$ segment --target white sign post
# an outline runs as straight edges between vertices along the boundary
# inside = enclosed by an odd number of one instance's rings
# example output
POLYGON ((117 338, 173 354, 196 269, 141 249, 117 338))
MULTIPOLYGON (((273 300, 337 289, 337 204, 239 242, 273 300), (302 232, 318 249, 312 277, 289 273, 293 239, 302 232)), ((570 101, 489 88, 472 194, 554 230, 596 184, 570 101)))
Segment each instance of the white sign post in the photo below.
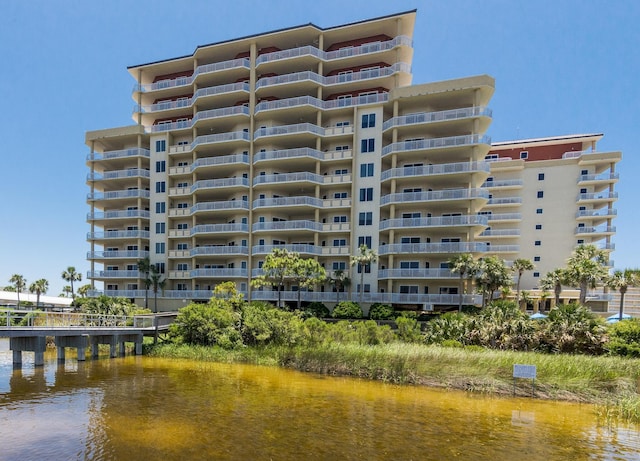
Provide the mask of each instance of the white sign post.
POLYGON ((513 391, 514 397, 516 390, 516 378, 532 379, 532 397, 534 396, 535 390, 535 381, 537 374, 537 370, 535 365, 514 364, 513 369, 513 391))

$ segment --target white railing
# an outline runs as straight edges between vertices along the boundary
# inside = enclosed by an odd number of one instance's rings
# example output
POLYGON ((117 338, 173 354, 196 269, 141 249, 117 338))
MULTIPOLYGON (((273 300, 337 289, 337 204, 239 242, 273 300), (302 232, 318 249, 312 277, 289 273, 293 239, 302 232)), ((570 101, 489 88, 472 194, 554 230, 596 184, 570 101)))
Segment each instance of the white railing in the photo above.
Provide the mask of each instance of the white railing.
POLYGON ((99 259, 120 258, 127 259, 131 258, 142 259, 149 256, 149 251, 137 250, 121 250, 117 251, 99 251, 87 252, 87 259, 99 259))
POLYGON ((116 179, 138 177, 150 178, 150 174, 149 170, 141 169, 126 169, 128 170, 109 171, 101 173, 96 172, 92 172, 87 175, 87 180, 93 181, 116 179))
POLYGON ((308 132, 320 135, 324 135, 325 131, 322 127, 309 123, 299 123, 299 124, 275 126, 273 127, 266 127, 260 128, 254 132, 254 139, 267 136, 274 136, 308 132))
POLYGON ((619 179, 619 173, 606 173, 604 174, 591 174, 581 175, 578 180, 578 183, 582 182, 593 181, 614 181, 619 179))
POLYGON ((267 160, 273 160, 294 158, 307 157, 319 160, 325 160, 325 153, 311 148, 306 147, 304 148, 300 148, 280 150, 260 152, 254 154, 253 162, 256 163, 267 160))
POLYGON ((575 227, 575 234, 582 234, 603 233, 616 233, 616 226, 603 226, 593 227, 575 227))
POLYGON ((382 157, 397 152, 402 152, 419 150, 445 148, 451 147, 462 146, 477 144, 491 144, 491 139, 485 135, 472 134, 474 135, 467 135, 419 140, 397 142, 386 146, 382 150, 382 157))
POLYGON ((385 92, 381 93, 362 95, 352 97, 328 100, 324 101, 324 109, 329 110, 368 104, 383 103, 387 102, 389 99, 389 94, 385 92))
POLYGON ((488 245, 490 246, 486 246, 486 250, 485 251, 490 254, 493 253, 517 253, 521 250, 520 249, 519 245, 488 245))
POLYGON ((617 210, 615 209, 604 208, 599 210, 581 210, 576 213, 576 218, 587 217, 600 218, 604 218, 617 215, 617 210))
POLYGON ((150 127, 146 127, 144 131, 153 133, 183 129, 190 129, 192 126, 192 119, 183 120, 174 122, 166 123, 160 123, 156 125, 151 125, 150 127))
POLYGON ((458 200, 465 199, 474 199, 476 198, 489 199, 489 192, 483 189, 451 189, 447 190, 432 191, 420 192, 411 192, 388 194, 381 197, 380 205, 382 206, 387 204, 398 203, 428 201, 458 200))
POLYGON ((87 216, 87 220, 115 219, 131 218, 134 219, 139 218, 146 219, 150 218, 150 212, 147 210, 118 210, 116 211, 111 211, 88 213, 87 216))
POLYGON ((126 327, 137 328, 142 328, 146 326, 137 321, 136 317, 128 316, 63 312, 47 312, 24 310, 7 310, 0 313, 0 326, 11 329, 36 328, 50 328, 54 329, 59 328, 106 328, 113 327, 122 328, 126 327))
POLYGON ((254 223, 252 227, 252 232, 261 231, 292 230, 297 230, 322 231, 322 224, 314 221, 306 220, 292 220, 290 221, 262 222, 254 223))
POLYGON ((522 202, 522 198, 520 197, 491 197, 488 202, 487 205, 496 205, 521 204, 522 202))
POLYGON ((190 277, 196 278, 203 277, 219 278, 224 277, 248 277, 248 270, 239 268, 221 268, 219 269, 195 269, 190 271, 190 277))
POLYGON ((146 190, 138 189, 133 189, 131 190, 125 190, 102 192, 94 192, 87 195, 87 200, 109 200, 113 199, 134 198, 150 198, 150 191, 146 190))
POLYGON ((618 192, 611 192, 605 191, 607 192, 589 193, 583 193, 578 195, 578 200, 610 200, 618 198, 618 192))
POLYGON ((104 270, 100 271, 87 271, 87 279, 100 278, 141 278, 143 274, 138 270, 104 270))
POLYGON ((478 237, 486 237, 501 236, 514 237, 520 235, 520 229, 488 229, 480 233, 478 237))
POLYGON ((245 82, 234 83, 202 88, 198 89, 191 98, 177 100, 165 101, 159 103, 143 106, 135 106, 134 111, 141 111, 144 113, 148 113, 185 107, 190 107, 199 98, 239 91, 250 92, 250 85, 245 82))
POLYGON ((442 164, 419 166, 393 168, 382 172, 381 177, 382 181, 394 178, 412 177, 419 176, 429 176, 445 174, 484 172, 490 172, 490 165, 486 162, 465 162, 442 164))
POLYGON ((440 253, 477 253, 486 251, 487 247, 485 243, 477 242, 456 242, 452 243, 402 243, 383 245, 379 246, 378 251, 379 255, 398 254, 417 254, 440 253))
POLYGON ((151 232, 140 230, 124 230, 122 231, 115 231, 93 232, 89 232, 87 235, 87 240, 110 239, 118 239, 122 238, 133 239, 139 239, 137 238, 148 239, 151 232))
POLYGON ((225 223, 223 224, 209 224, 197 225, 191 228, 191 235, 201 234, 216 233, 244 232, 249 232, 248 224, 238 223, 225 223))
POLYGON ((190 170, 193 171, 200 167, 228 164, 249 164, 249 158, 248 154, 242 154, 236 154, 213 157, 208 157, 200 158, 195 161, 191 164, 190 170))
POLYGON ((497 180, 487 181, 481 186, 487 188, 497 187, 523 186, 523 179, 505 179, 503 180, 497 180))
POLYGON ((296 182, 301 181, 312 182, 318 184, 322 184, 324 181, 322 175, 308 172, 296 172, 292 173, 273 174, 254 176, 253 183, 254 186, 262 184, 289 182, 296 182))
POLYGON ((199 136, 195 138, 191 145, 191 148, 194 148, 199 145, 203 144, 207 144, 240 140, 249 142, 250 138, 249 133, 244 131, 233 131, 235 132, 230 132, 207 135, 199 136))
POLYGON ((150 153, 149 149, 137 148, 133 148, 129 149, 119 150, 113 151, 109 151, 101 153, 97 152, 89 153, 86 159, 91 161, 108 160, 118 158, 124 158, 141 156, 142 157, 150 157, 150 153))
POLYGON ((227 210, 237 210, 235 209, 247 210, 249 209, 249 205, 248 201, 244 200, 230 200, 226 201, 199 202, 190 209, 191 213, 195 213, 204 211, 227 210))
POLYGON ((285 244, 283 245, 257 245, 253 246, 251 250, 252 254, 266 254, 270 253, 274 249, 285 249, 291 252, 296 252, 304 254, 322 255, 322 248, 311 244, 285 244))
POLYGON ((189 251, 191 256, 223 255, 249 255, 249 248, 246 246, 232 245, 234 246, 226 245, 224 246, 203 246, 195 248, 189 251))
POLYGON ((521 213, 494 213, 496 214, 485 215, 488 217, 488 221, 490 222, 494 221, 509 220, 519 220, 523 219, 521 213))
POLYGON ((192 121, 192 125, 195 125, 198 121, 235 115, 249 115, 249 108, 243 105, 227 107, 220 108, 197 112, 192 121))
POLYGON ((263 87, 284 84, 308 80, 321 84, 323 83, 323 76, 311 71, 302 71, 304 72, 299 72, 269 77, 265 77, 258 80, 256 84, 256 90, 257 90, 263 87))
POLYGON ((248 178, 241 178, 226 178, 196 181, 191 187, 190 192, 192 193, 198 190, 215 188, 219 188, 237 186, 242 186, 249 187, 249 182, 248 178))
POLYGON ((486 225, 488 220, 485 215, 461 215, 463 216, 440 217, 410 218, 404 218, 390 219, 380 222, 379 230, 395 228, 428 227, 468 226, 486 225))
POLYGON ((308 196, 294 196, 292 197, 283 197, 263 199, 257 199, 253 201, 253 208, 289 206, 310 206, 319 208, 323 207, 323 201, 317 198, 308 196))
POLYGON ((434 268, 416 268, 412 269, 408 268, 396 268, 394 269, 383 269, 378 271, 378 279, 397 278, 410 278, 414 279, 425 278, 446 279, 457 278, 460 276, 448 269, 434 268))
POLYGON ((323 110, 323 101, 317 98, 310 96, 301 96, 299 97, 289 98, 270 101, 263 101, 257 104, 255 110, 256 114, 262 111, 296 107, 304 105, 309 105, 323 110))
POLYGON ((479 116, 492 117, 492 112, 490 108, 480 107, 472 107, 449 110, 431 112, 415 113, 394 117, 383 123, 383 130, 387 130, 396 127, 443 121, 453 120, 472 117, 481 117, 479 116))

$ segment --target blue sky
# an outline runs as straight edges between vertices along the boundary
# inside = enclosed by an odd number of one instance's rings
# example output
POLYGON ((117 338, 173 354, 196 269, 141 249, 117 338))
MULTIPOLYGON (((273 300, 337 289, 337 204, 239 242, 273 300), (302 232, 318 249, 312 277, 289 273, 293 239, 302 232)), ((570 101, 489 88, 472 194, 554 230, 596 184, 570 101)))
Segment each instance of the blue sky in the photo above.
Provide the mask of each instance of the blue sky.
POLYGON ((133 124, 131 118, 133 81, 125 67, 191 53, 199 45, 311 22, 322 28, 417 8, 413 66, 414 84, 486 73, 496 78, 496 91, 491 104, 494 119, 488 133, 494 141, 582 133, 605 133, 599 151, 623 151, 620 173, 616 245, 613 257, 616 267, 640 267, 638 240, 635 236, 640 220, 634 204, 640 195, 633 185, 640 166, 633 137, 638 133, 640 105, 640 2, 633 0, 488 0, 392 1, 358 0, 227 2, 208 0, 101 0, 4 0, 0 5, 0 128, 2 164, 0 186, 0 286, 6 285, 12 273, 21 273, 31 282, 41 277, 50 280, 50 294, 59 294, 64 284, 59 274, 71 264, 86 276, 88 243, 86 165, 85 131, 133 124))

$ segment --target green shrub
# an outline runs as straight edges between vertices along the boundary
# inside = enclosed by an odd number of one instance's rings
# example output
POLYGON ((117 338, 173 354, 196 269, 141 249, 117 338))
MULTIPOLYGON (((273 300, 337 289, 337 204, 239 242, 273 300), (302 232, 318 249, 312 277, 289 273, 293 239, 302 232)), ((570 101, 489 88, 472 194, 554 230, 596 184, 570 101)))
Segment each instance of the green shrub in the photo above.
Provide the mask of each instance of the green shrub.
MULTIPOLYGON (((441 344, 442 347, 455 348, 462 348, 464 347, 462 343, 458 341, 454 340, 443 340, 441 344)), ((479 346, 474 346, 477 347, 479 346)))
POLYGON ((354 322, 352 325, 358 344, 363 345, 373 345, 386 344, 394 340, 394 334, 389 325, 378 326, 376 322, 372 320, 368 320, 366 321, 354 322))
POLYGON ((516 303, 509 301, 495 301, 481 311, 478 315, 471 317, 470 329, 467 334, 467 344, 471 344, 503 350, 530 350, 537 344, 535 339, 536 325, 517 307, 516 303))
POLYGON ((230 306, 219 300, 212 299, 208 304, 193 303, 183 308, 179 312, 175 322, 171 325, 170 330, 171 335, 186 343, 206 346, 217 345, 226 349, 232 349, 242 344, 242 339, 238 330, 240 316, 230 306))
POLYGON ((286 345, 295 345, 301 341, 303 333, 303 323, 298 313, 286 311, 269 306, 262 303, 252 303, 244 306, 242 312, 242 337, 246 345, 265 345, 269 344, 286 345))
POLYGON ((331 315, 329 310, 323 303, 319 302, 312 302, 304 308, 304 314, 308 317, 327 318, 331 315))
POLYGON ((385 304, 379 303, 375 303, 370 307, 369 314, 369 318, 373 320, 389 320, 395 318, 395 312, 392 306, 385 304))
POLYGON ((329 325, 322 320, 316 317, 311 317, 304 320, 302 327, 304 341, 309 345, 313 346, 321 344, 325 341, 328 335, 329 325))
POLYGON ((334 318, 341 319, 359 319, 363 317, 363 312, 359 304, 351 301, 341 301, 334 309, 332 315, 334 318))
POLYGON ((422 334, 420 330, 420 326, 416 319, 405 317, 399 317, 395 320, 397 325, 396 336, 401 340, 407 342, 420 342, 424 339, 422 334))
POLYGON ((614 323, 609 328, 609 342, 606 347, 609 352, 613 355, 627 356, 632 357, 640 357, 640 319, 629 319, 614 323))
POLYGON ((557 306, 550 311, 547 320, 540 325, 537 334, 538 349, 545 352, 564 353, 576 353, 599 354, 603 352, 606 341, 606 327, 602 319, 598 318, 586 307, 573 303, 557 306))
POLYGON ((467 337, 472 325, 471 317, 457 313, 446 313, 429 321, 426 326, 424 333, 426 342, 439 344, 447 340, 454 340, 467 345, 467 337))

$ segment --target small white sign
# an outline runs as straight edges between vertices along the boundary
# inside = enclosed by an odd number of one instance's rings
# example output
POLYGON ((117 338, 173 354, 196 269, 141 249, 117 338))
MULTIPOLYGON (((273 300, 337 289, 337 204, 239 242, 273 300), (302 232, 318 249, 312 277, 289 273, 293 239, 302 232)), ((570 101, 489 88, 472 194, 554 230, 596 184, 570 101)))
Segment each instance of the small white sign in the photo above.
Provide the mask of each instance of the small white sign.
POLYGON ((514 364, 513 371, 513 378, 524 378, 535 379, 537 371, 535 365, 530 365, 514 364))

